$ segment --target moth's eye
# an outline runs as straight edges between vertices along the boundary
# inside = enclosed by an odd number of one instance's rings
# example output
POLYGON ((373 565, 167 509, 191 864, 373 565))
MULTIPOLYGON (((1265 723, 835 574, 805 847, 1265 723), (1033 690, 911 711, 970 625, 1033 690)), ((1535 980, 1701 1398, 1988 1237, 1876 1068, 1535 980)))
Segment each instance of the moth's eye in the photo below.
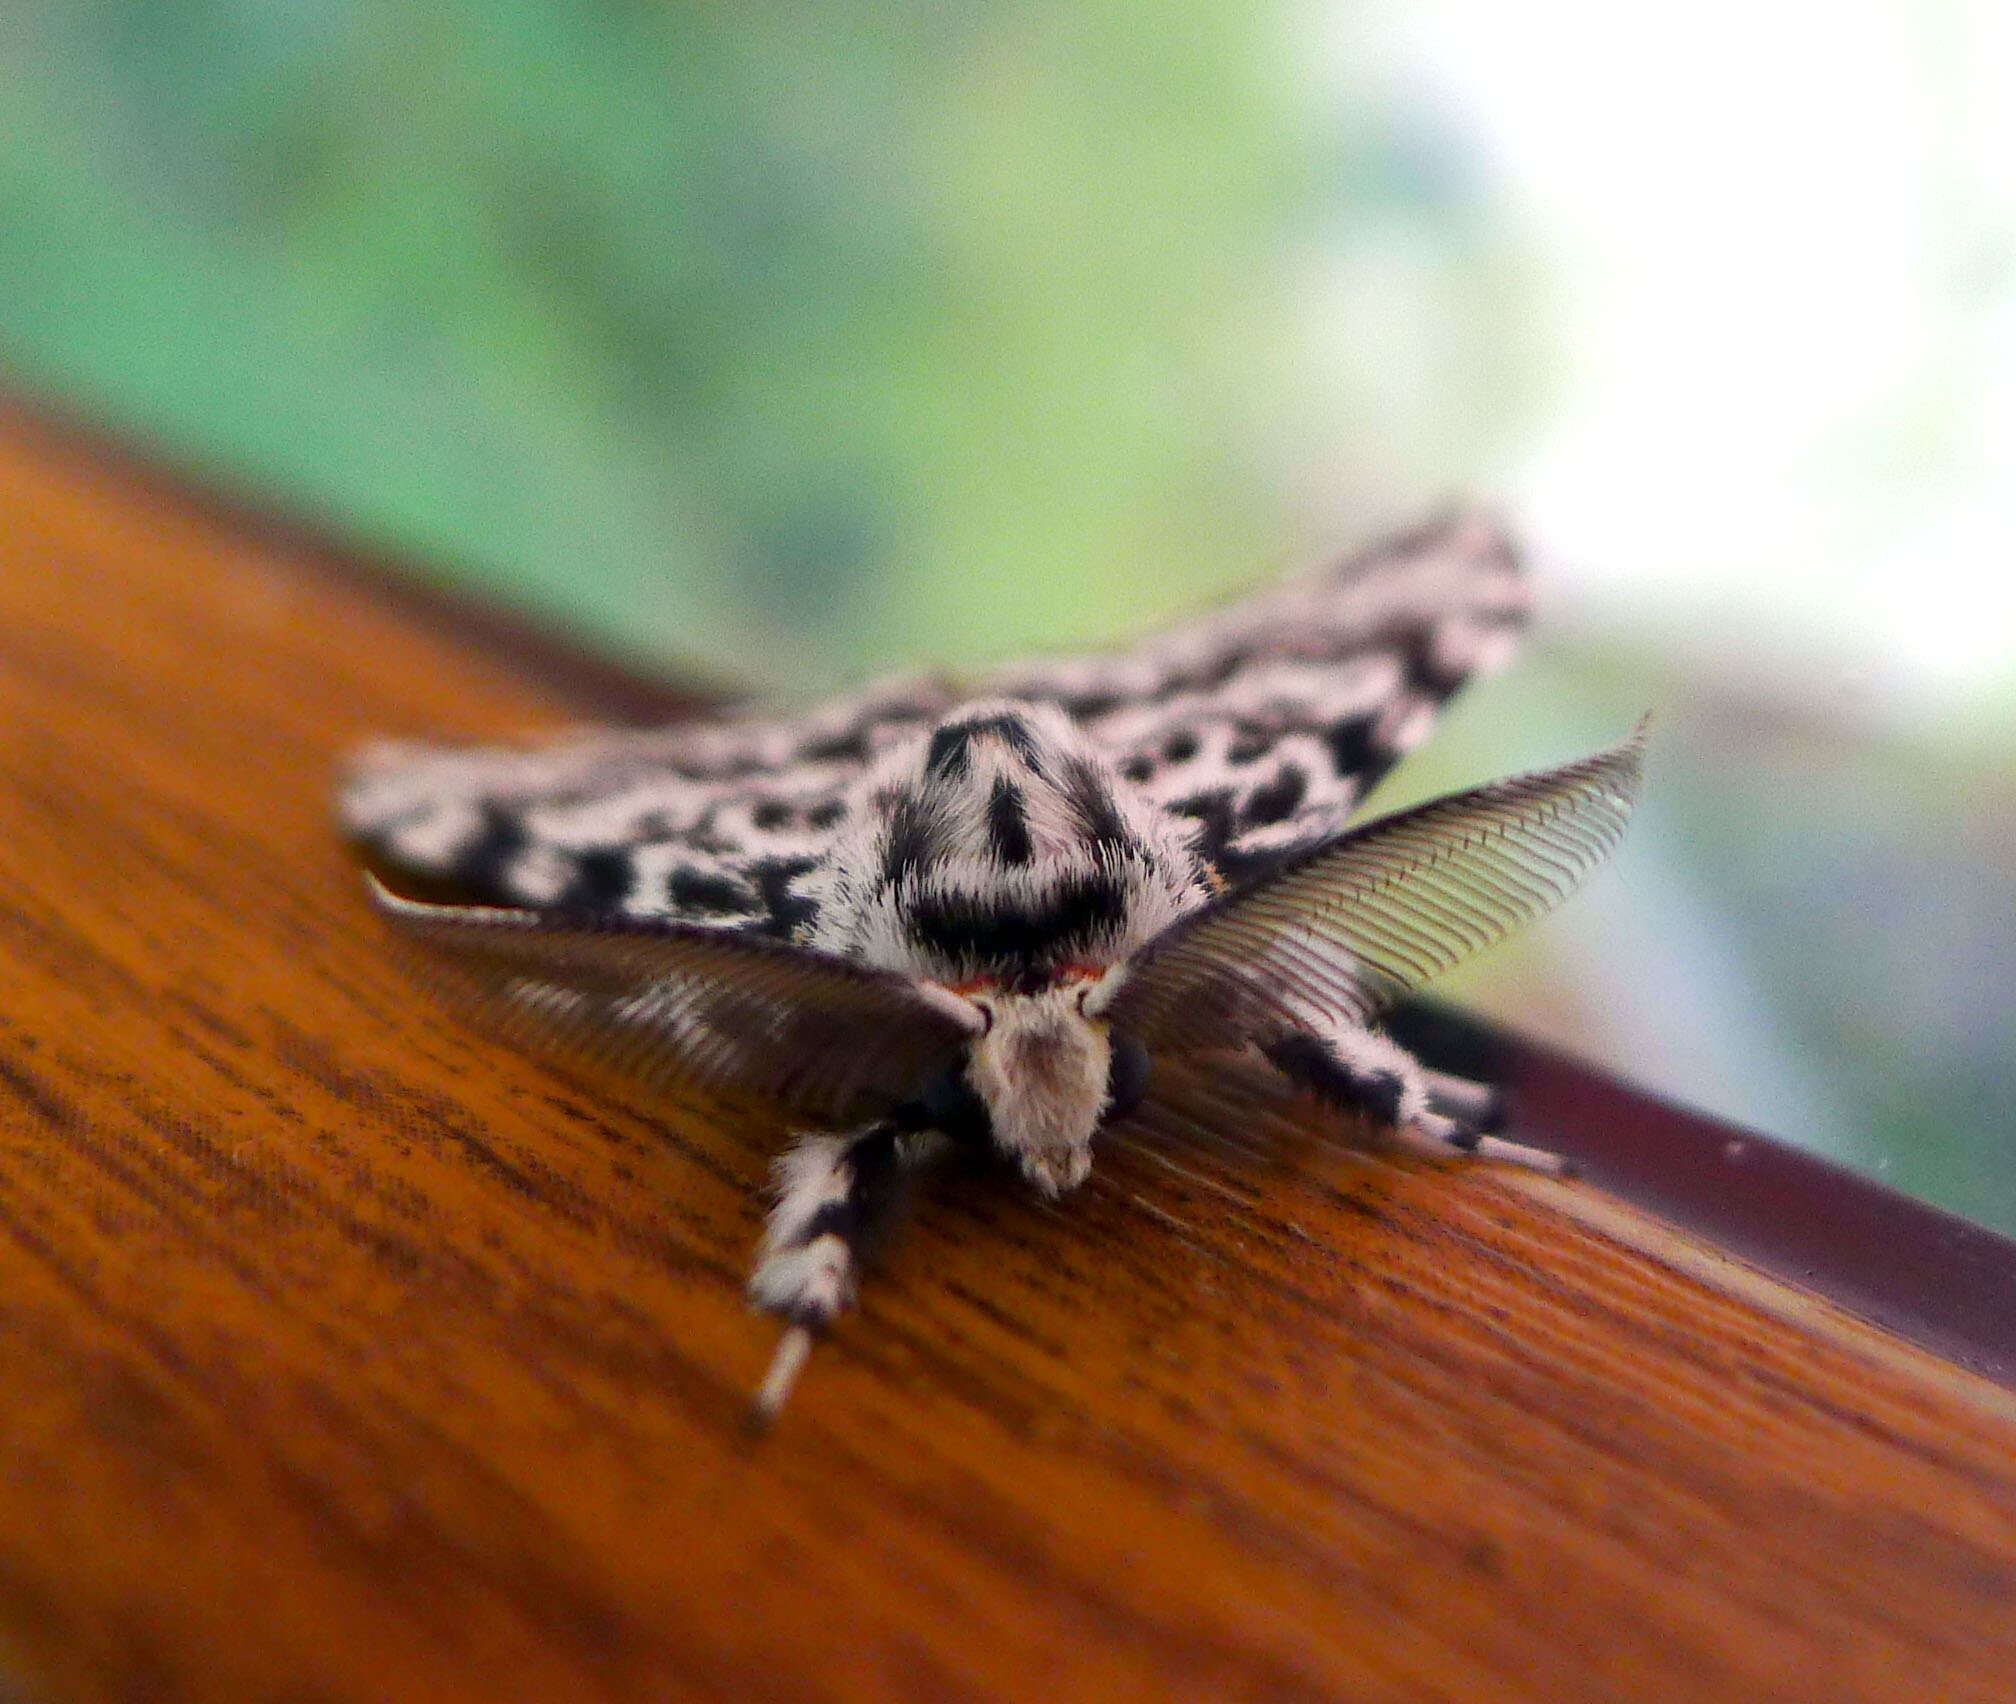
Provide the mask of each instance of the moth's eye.
POLYGON ((920 1127, 935 1128, 955 1142, 985 1146, 991 1139, 991 1126, 986 1107, 966 1078, 963 1058, 938 1070, 925 1084, 914 1105, 920 1127))
POLYGON ((1117 1035, 1112 1038, 1106 1118, 1116 1119, 1130 1112, 1145 1096, 1152 1070, 1150 1056, 1141 1043, 1130 1035, 1117 1035))

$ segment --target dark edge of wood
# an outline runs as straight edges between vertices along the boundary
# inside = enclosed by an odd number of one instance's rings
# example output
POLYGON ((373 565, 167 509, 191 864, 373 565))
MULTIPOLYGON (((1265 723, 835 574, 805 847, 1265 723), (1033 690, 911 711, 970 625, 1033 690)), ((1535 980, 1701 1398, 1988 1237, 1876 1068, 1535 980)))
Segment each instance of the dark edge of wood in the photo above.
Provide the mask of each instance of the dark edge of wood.
POLYGON ((1651 1095, 1566 1054, 1499 1029, 1439 1003, 1415 1000, 1394 1014, 1389 1027, 1398 1039, 1439 1068, 1501 1084, 1511 1100, 1508 1135, 1568 1157, 1588 1181, 1743 1260, 2006 1388, 2016 1389, 2016 1241, 1887 1187, 1830 1160, 1651 1095))
MULTIPOLYGON (((1415 1000, 1395 1012, 1389 1026, 1398 1039, 1439 1068, 1505 1086, 1511 1097, 1510 1135, 1570 1158, 1590 1182, 1751 1264, 2004 1387, 2016 1389, 2016 1242, 1785 1143, 1659 1099, 1571 1057, 1432 1001, 1415 1000)), ((670 719, 718 707, 727 696, 718 690, 665 682, 491 601, 441 585, 441 574, 229 487, 137 434, 88 422, 65 403, 28 393, 12 379, 0 394, 0 425, 18 426, 276 550, 285 560, 363 591, 429 630, 489 654, 602 719, 635 722, 670 719)))
POLYGON ((146 433, 93 422, 59 399, 25 386, 17 374, 0 374, 0 429, 21 429, 63 453, 91 463, 142 490, 182 505, 294 563, 358 587, 419 627, 502 658, 517 672, 578 704, 584 713, 609 722, 643 724, 702 713, 728 702, 731 695, 717 685, 669 682, 540 622, 535 615, 449 585, 453 571, 437 562, 431 566, 346 534, 340 523, 292 510, 215 470, 194 466, 187 454, 146 433))

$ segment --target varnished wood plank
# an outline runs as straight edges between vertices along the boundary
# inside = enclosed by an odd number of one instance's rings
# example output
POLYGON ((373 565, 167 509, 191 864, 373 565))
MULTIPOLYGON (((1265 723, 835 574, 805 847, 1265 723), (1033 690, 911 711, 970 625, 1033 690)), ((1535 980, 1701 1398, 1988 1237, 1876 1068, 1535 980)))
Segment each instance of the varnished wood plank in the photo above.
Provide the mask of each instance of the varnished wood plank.
POLYGON ((1657 1217, 1947 1359, 2016 1392, 2016 1243, 1978 1224, 1882 1186, 1836 1162, 1640 1091, 1567 1056, 1431 1001, 1416 1001, 1390 1015, 1389 1028, 1439 1067, 1511 1089, 1509 1134, 1564 1155, 1598 1191, 1623 1197, 1657 1217))
POLYGON ((2016 1669, 2016 1418, 2004 1394, 1589 1189, 1366 1157, 1306 1109, 1179 1078, 1107 1145, 1088 1189, 1052 1207, 976 1172, 933 1189, 771 1437, 751 1441, 736 1422, 771 1340, 739 1300, 779 1121, 763 1107, 637 1098, 511 1055, 416 995, 387 949, 327 824, 330 768, 357 737, 380 732, 495 735, 568 717, 573 707, 255 534, 14 429, 0 437, 0 1322, 0 1623, 21 1674, 59 1699, 919 1698, 1772 1699, 2004 1698, 2016 1669))

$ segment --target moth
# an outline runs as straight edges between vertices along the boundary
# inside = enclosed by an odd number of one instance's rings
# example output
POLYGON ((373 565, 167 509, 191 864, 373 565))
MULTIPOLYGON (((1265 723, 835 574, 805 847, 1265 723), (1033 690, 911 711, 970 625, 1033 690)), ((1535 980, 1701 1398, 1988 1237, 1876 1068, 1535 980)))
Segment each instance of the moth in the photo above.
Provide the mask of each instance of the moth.
POLYGON ((728 718, 649 731, 582 731, 525 750, 384 743, 361 755, 341 791, 340 820, 365 857, 376 905, 470 993, 544 1040, 597 1054, 646 1083, 675 1078, 775 1097, 806 1127, 775 1166, 775 1194, 748 1295, 784 1325, 755 1413, 775 1416, 815 1340, 852 1298, 861 1259, 919 1169, 957 1147, 992 1149, 1046 1197, 1071 1191, 1088 1177, 1098 1131, 1138 1102, 1157 1059, 1248 1051, 1332 1106, 1368 1116, 1412 1146, 1559 1170, 1552 1156, 1493 1137, 1491 1091, 1427 1071, 1374 1025, 1387 1004, 1563 900, 1618 842, 1639 787, 1643 734, 1580 761, 1495 782, 1353 827, 1352 811, 1469 675, 1502 659, 1526 625, 1530 591, 1513 546, 1487 519, 1455 515, 1116 652, 1000 668, 969 690, 932 676, 888 680, 792 719, 728 718))

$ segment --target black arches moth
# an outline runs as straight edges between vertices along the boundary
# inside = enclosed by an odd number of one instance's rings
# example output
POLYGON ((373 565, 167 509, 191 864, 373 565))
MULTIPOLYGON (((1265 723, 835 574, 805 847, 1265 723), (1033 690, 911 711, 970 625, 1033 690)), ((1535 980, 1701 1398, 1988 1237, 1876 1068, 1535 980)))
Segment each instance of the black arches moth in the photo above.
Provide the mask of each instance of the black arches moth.
POLYGON ((731 719, 646 731, 588 731, 525 750, 384 744, 361 755, 340 795, 343 827, 393 885, 457 901, 412 899, 371 878, 377 905, 481 1002, 544 1039, 596 1053, 635 1075, 733 1085, 778 1098, 810 1127, 777 1165, 777 1192, 749 1294, 787 1326, 756 1408, 774 1415, 813 1341, 850 1299, 862 1250, 918 1167, 955 1144, 990 1145, 1049 1195, 1084 1181, 1097 1129, 1139 1097, 1155 1058, 1250 1048, 1333 1104, 1373 1114, 1418 1144, 1551 1169, 1550 1157, 1488 1136, 1489 1093, 1428 1072, 1373 1026, 1386 1004, 1565 899, 1620 838, 1639 785, 1643 735, 1564 766, 1491 783, 1354 827, 1350 813, 1468 676, 1508 653, 1528 617, 1528 586, 1509 541, 1485 519, 1441 520, 1116 653, 1004 668, 968 691, 929 677, 884 682, 790 720, 731 719))

